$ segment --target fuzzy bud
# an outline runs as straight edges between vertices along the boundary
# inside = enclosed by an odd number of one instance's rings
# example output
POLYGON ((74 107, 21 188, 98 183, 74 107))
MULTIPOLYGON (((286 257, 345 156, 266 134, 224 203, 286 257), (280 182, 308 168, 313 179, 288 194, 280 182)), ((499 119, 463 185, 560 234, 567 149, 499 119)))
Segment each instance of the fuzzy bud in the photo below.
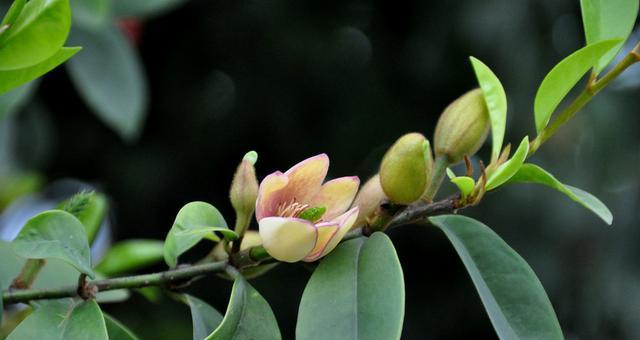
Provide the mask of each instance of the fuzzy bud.
POLYGON ((381 163, 380 170, 380 183, 385 194, 392 202, 400 204, 409 204, 419 199, 423 194, 428 184, 430 176, 432 160, 429 144, 425 137, 421 134, 417 133, 410 133, 399 138, 393 146, 387 151, 381 163))
POLYGON ((376 175, 369 179, 359 191, 351 207, 359 207, 359 214, 357 219, 352 228, 359 227, 367 223, 369 218, 375 213, 377 209, 387 198, 380 184, 380 176, 376 174, 376 175))
POLYGON ((435 130, 434 139, 434 144, 436 157, 445 156, 449 164, 454 164, 460 162, 466 156, 471 156, 476 153, 486 139, 490 128, 490 118, 481 89, 475 89, 468 92, 451 103, 444 111, 440 117, 435 130))
POLYGON ((256 177, 254 165, 257 159, 257 154, 254 150, 245 155, 238 167, 235 174, 231 185, 230 198, 232 205, 236 212, 236 221, 235 230, 238 234, 243 235, 250 222, 255 209, 255 206, 258 193, 258 182, 256 177))

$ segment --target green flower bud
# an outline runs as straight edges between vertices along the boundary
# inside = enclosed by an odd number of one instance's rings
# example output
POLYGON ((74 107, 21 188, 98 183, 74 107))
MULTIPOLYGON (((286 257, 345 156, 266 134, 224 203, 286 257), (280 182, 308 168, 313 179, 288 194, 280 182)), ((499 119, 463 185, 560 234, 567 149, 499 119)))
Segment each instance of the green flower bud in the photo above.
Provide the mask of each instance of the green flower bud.
MULTIPOLYGON (((248 230, 244 235, 239 250, 241 251, 262 245, 262 242, 258 231, 248 230)), ((251 267, 243 268, 242 271, 243 276, 248 279, 254 278, 263 274, 275 267, 278 263, 274 263, 264 264, 251 267)), ((217 261, 224 261, 228 260, 228 255, 224 248, 224 244, 221 242, 215 246, 212 252, 213 258, 217 261)), ((234 279, 224 272, 223 274, 219 274, 219 276, 230 280, 234 279)))
POLYGON ((359 212, 358 217, 352 228, 360 227, 367 223, 369 218, 373 216, 377 209, 387 198, 380 184, 380 176, 377 174, 369 179, 362 187, 358 193, 351 207, 359 207, 359 212))
POLYGON ((410 133, 399 138, 393 146, 387 151, 381 163, 380 170, 380 183, 385 194, 392 202, 400 204, 409 204, 419 199, 423 194, 428 184, 430 176, 432 162, 429 144, 425 137, 421 134, 417 133, 410 133))
POLYGON ((490 127, 490 119, 484 98, 481 89, 475 89, 468 92, 450 104, 441 115, 436 127, 434 137, 434 144, 436 157, 443 156, 447 158, 449 164, 454 164, 460 162, 466 156, 470 156, 476 153, 487 137, 490 127))
POLYGON ((247 153, 239 165, 234 176, 231 186, 230 195, 230 200, 236 212, 236 221, 235 230, 239 235, 243 235, 250 222, 255 209, 255 206, 258 193, 258 182, 256 177, 254 165, 258 155, 253 151, 247 153))

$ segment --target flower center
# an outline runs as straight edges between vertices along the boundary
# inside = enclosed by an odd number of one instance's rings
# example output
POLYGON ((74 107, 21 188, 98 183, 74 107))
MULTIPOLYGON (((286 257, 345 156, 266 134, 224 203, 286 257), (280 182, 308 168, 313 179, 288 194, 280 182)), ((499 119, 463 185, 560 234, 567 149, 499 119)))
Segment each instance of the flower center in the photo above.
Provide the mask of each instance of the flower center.
POLYGON ((320 221, 322 217, 326 211, 326 207, 312 207, 308 204, 304 204, 296 202, 295 199, 290 202, 281 203, 276 210, 276 216, 285 217, 294 217, 304 219, 314 223, 320 221))

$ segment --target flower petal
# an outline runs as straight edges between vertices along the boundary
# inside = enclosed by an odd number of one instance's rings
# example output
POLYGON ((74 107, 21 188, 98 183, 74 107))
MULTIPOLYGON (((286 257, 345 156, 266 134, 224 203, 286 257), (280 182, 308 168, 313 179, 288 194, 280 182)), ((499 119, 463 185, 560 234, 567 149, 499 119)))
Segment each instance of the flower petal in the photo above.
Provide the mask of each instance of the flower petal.
POLYGON ((318 232, 318 238, 316 244, 314 248, 303 260, 306 262, 312 262, 316 260, 321 257, 323 251, 339 230, 339 224, 331 222, 333 223, 326 223, 315 225, 318 232))
POLYGON ((264 217, 259 222, 259 231, 264 247, 271 256, 280 261, 287 262, 296 262, 302 260, 314 249, 318 235, 315 225, 308 221, 295 218, 271 217, 264 217))
POLYGON ((319 257, 323 257, 334 249, 343 238, 350 229, 355 222, 358 216, 359 208, 355 207, 333 220, 332 222, 339 224, 339 229, 335 236, 331 239, 319 257))
POLYGON ((258 221, 265 217, 274 215, 279 202, 280 192, 287 184, 289 181, 288 176, 278 171, 277 171, 264 178, 259 187, 258 196, 256 202, 256 209, 255 214, 258 221))
POLYGON ((325 183, 309 204, 312 206, 321 206, 327 209, 323 217, 323 220, 330 221, 346 211, 352 203, 357 192, 360 182, 359 178, 355 175, 350 177, 343 177, 334 179, 325 183))
POLYGON ((327 174, 329 165, 329 157, 325 154, 321 154, 302 161, 290 168, 285 173, 289 180, 288 184, 283 190, 281 198, 281 202, 287 202, 293 200, 302 203, 306 203, 319 192, 322 184, 327 174))

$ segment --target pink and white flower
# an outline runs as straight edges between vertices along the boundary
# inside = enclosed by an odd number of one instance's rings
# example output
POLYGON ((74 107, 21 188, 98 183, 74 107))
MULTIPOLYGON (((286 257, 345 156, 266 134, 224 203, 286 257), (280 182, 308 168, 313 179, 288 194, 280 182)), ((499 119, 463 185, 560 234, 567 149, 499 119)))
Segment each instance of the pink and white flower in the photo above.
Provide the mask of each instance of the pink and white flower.
POLYGON ((328 172, 329 160, 327 154, 321 154, 302 161, 283 173, 278 171, 269 175, 261 182, 256 203, 256 218, 259 224, 259 231, 264 247, 271 256, 280 261, 289 262, 305 261, 312 262, 324 256, 334 249, 353 225, 358 215, 358 207, 348 210, 359 188, 359 178, 355 176, 337 178, 323 183, 328 172), (309 218, 307 212, 314 210, 325 210, 323 214, 309 218))

